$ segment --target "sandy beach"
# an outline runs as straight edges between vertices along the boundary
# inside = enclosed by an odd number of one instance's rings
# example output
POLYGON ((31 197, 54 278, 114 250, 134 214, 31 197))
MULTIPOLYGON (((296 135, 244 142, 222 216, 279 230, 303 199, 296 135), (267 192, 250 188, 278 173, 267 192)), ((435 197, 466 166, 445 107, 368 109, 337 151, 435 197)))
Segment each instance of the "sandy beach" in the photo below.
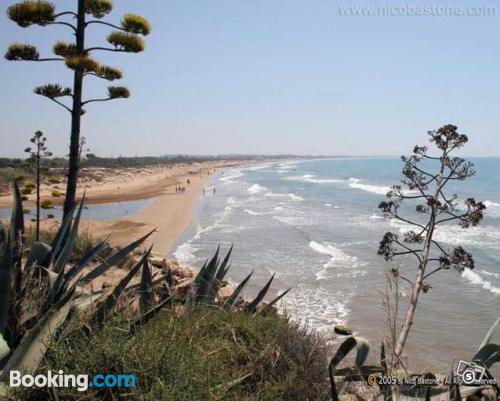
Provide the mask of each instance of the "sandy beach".
MULTIPOLYGON (((153 252, 167 254, 173 244, 188 226, 191 220, 193 205, 198 196, 202 193, 209 176, 219 169, 248 163, 243 161, 219 161, 188 164, 175 164, 167 166, 105 170, 94 171, 83 174, 79 187, 78 196, 81 197, 85 191, 87 204, 109 203, 151 198, 155 201, 129 218, 123 218, 107 221, 98 221, 92 220, 82 221, 81 230, 89 233, 96 238, 104 238, 109 236, 110 243, 115 246, 123 246, 153 230, 155 231, 144 245, 146 247, 153 245, 153 252), (176 187, 184 187, 185 191, 177 192, 176 187)), ((52 197, 51 192, 55 189, 59 190, 64 188, 64 184, 44 185, 42 192, 44 199, 50 199, 54 205, 61 205, 64 197, 52 197)), ((12 193, 0 195, 0 208, 12 207, 12 193)), ((29 208, 34 206, 32 194, 23 205, 29 208)), ((50 220, 43 223, 43 228, 50 228, 55 222, 50 220)))

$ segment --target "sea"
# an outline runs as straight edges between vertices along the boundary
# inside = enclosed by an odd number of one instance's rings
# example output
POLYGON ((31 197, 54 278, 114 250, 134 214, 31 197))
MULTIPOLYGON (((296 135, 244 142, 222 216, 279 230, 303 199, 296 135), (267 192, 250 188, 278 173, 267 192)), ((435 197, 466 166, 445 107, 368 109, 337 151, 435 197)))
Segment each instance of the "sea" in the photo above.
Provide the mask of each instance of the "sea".
MULTIPOLYGON (((389 335, 384 297, 387 292, 387 272, 396 266, 408 279, 413 279, 416 263, 411 257, 402 257, 387 263, 377 252, 380 240, 386 232, 402 233, 408 229, 404 224, 383 217, 377 207, 391 186, 400 183, 402 163, 399 158, 335 158, 325 159, 276 162, 222 170, 211 176, 204 193, 196 202, 192 223, 173 249, 173 254, 183 264, 199 267, 213 254, 219 245, 224 253, 233 245, 232 262, 228 277, 231 283, 239 283, 251 270, 255 272, 245 294, 250 299, 274 273, 271 295, 275 296, 288 288, 292 288, 281 304, 282 310, 293 320, 320 331, 331 339, 335 324, 346 324, 354 333, 369 340, 372 347, 371 360, 377 362, 381 340, 389 335)), ((472 158, 476 174, 465 182, 451 182, 448 194, 456 192, 460 199, 473 197, 484 202, 487 207, 484 220, 479 226, 465 229, 456 224, 444 226, 437 230, 435 238, 449 249, 460 245, 473 253, 476 268, 462 272, 454 270, 442 271, 428 278, 432 288, 421 297, 406 351, 409 366, 414 369, 441 369, 446 372, 460 360, 470 360, 491 325, 500 314, 500 158, 472 158)), ((401 313, 405 311, 410 289, 402 284, 400 306, 401 313)), ((414 218, 415 203, 409 202, 402 211, 414 218)))

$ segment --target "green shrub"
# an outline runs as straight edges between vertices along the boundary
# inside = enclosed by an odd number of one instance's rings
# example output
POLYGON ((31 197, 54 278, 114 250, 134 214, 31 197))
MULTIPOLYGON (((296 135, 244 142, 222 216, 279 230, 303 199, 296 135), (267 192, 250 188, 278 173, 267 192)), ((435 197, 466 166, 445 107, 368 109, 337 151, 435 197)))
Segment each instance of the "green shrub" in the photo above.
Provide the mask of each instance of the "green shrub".
POLYGON ((49 209, 53 207, 52 201, 49 199, 42 199, 40 203, 40 207, 43 209, 49 209))
POLYGON ((29 187, 26 187, 26 186, 20 190, 22 196, 23 195, 27 195, 31 194, 33 189, 29 187))
POLYGON ((48 180, 49 184, 53 185, 58 184, 62 183, 61 182, 61 180, 55 177, 49 177, 48 180))
MULTIPOLYGON (((62 369, 67 372, 95 374, 100 373, 135 374, 137 378, 137 389, 114 389, 112 394, 91 390, 85 394, 87 400, 117 399, 126 394, 132 399, 163 401, 200 401, 205 400, 264 401, 311 400, 320 401, 329 399, 329 386, 327 374, 327 354, 324 339, 276 314, 264 316, 213 308, 202 308, 196 311, 188 311, 180 316, 172 310, 165 310, 130 338, 119 322, 109 322, 100 330, 92 330, 91 334, 79 331, 51 346, 47 355, 46 365, 41 367, 41 371, 62 369)), ((53 399, 53 394, 42 390, 24 390, 18 394, 20 400, 53 399)), ((58 389, 59 399, 76 400, 82 395, 75 389, 58 389)))
POLYGON ((23 201, 23 202, 28 200, 29 199, 28 196, 24 195, 21 196, 21 201, 23 201))
POLYGON ((61 197, 62 193, 55 189, 54 188, 51 192, 51 195, 54 197, 61 197))

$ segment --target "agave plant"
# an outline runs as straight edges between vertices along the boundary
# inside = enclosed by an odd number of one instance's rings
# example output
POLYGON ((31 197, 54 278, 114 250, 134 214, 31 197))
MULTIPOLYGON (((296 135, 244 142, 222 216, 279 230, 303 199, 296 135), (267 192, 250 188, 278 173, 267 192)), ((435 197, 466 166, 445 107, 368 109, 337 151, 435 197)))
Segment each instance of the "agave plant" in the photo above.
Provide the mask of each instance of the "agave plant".
MULTIPOLYGON (((203 265, 193 282, 193 291, 186 300, 193 299, 197 305, 215 305, 216 297, 223 282, 230 268, 229 262, 233 247, 231 247, 222 261, 219 257, 220 251, 220 247, 218 247, 213 257, 203 265)), ((263 300, 268 292, 274 278, 274 274, 251 302, 246 303, 244 310, 248 313, 253 314, 257 313, 259 305, 263 300)), ((235 289, 229 297, 222 305, 228 308, 235 306, 242 291, 249 281, 254 272, 251 272, 235 289)), ((281 299, 289 292, 291 288, 289 288, 260 309, 261 314, 268 311, 281 299)))
MULTIPOLYGON (((107 297, 102 300, 102 294, 94 294, 90 296, 79 290, 83 285, 87 285, 105 272, 121 263, 153 233, 151 232, 112 254, 100 263, 90 266, 108 245, 106 240, 100 242, 93 247, 77 263, 71 263, 70 259, 76 242, 84 201, 84 196, 76 209, 72 211, 62 222, 51 243, 34 242, 27 256, 23 257, 23 241, 24 225, 21 198, 18 186, 14 182, 14 204, 9 231, 1 230, 0 238, 0 381, 5 381, 11 369, 34 371, 43 356, 48 342, 67 320, 70 315, 80 309, 98 303, 92 320, 99 323, 105 318, 132 277, 142 265, 137 264, 107 297), (36 303, 36 312, 28 313, 28 306, 36 303), (37 288, 42 298, 33 299, 33 292, 37 288), (83 275, 84 268, 90 271, 83 275)), ((140 263, 148 256, 147 251, 140 263)))
MULTIPOLYGON (((335 378, 341 378, 345 381, 364 381, 371 385, 376 384, 368 378, 387 377, 418 377, 422 375, 410 375, 403 371, 390 371, 386 360, 385 345, 382 341, 380 359, 380 366, 364 366, 370 350, 369 342, 361 337, 349 336, 338 348, 329 365, 329 372, 331 388, 331 396, 333 401, 338 401, 344 398, 338 394, 335 378), (336 368, 353 349, 356 349, 355 366, 341 369, 336 368)), ((494 401, 500 398, 500 391, 498 384, 472 385, 460 385, 453 369, 447 380, 449 385, 424 386, 416 385, 396 385, 392 386, 388 383, 379 385, 380 391, 378 399, 386 401, 399 400, 416 401, 414 400, 437 401, 447 400, 454 401, 472 400, 477 401, 494 401)), ((471 358, 472 362, 484 368, 486 379, 494 379, 489 370, 494 364, 500 362, 500 345, 492 343, 491 341, 500 323, 500 316, 490 329, 481 343, 476 354, 471 358)), ((434 376, 430 372, 425 377, 434 376)))

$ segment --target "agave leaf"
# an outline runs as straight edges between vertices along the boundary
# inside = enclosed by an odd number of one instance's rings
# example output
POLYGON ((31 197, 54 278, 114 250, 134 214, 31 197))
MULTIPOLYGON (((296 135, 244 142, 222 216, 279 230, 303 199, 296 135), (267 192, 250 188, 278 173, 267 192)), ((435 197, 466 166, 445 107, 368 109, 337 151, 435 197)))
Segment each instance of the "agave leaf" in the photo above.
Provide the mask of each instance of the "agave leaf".
POLYGON ((472 359, 474 361, 479 362, 483 365, 489 369, 496 363, 500 362, 500 345, 491 343, 488 343, 478 351, 472 359))
POLYGON ((11 282, 13 266, 12 260, 12 256, 10 251, 11 245, 10 233, 7 232, 0 262, 0 333, 3 333, 7 323, 9 313, 11 297, 11 282))
POLYGON ((496 332, 497 329, 500 324, 500 316, 493 324, 490 328, 488 332, 481 343, 478 349, 478 351, 488 344, 489 343, 496 332))
MULTIPOLYGON (((21 287, 22 275, 21 271, 22 249, 23 242, 22 239, 24 231, 24 214, 21 197, 18 185, 16 181, 14 181, 13 189, 14 195, 14 208, 13 206, 10 227, 10 233, 11 243, 10 245, 12 265, 12 276, 14 292, 14 296, 17 300, 21 293, 21 287)), ((17 315, 13 318, 17 320, 17 315)), ((13 325, 16 326, 17 322, 13 325)))
POLYGON ((239 295, 246 285, 250 279, 254 272, 253 270, 236 288, 231 295, 226 301, 225 304, 226 307, 233 307, 236 302, 239 296, 239 295))
POLYGON ((67 233, 69 230, 72 222, 75 209, 76 206, 73 206, 69 213, 65 217, 62 222, 52 241, 51 245, 52 251, 52 255, 53 259, 57 259, 62 248, 64 239, 67 237, 67 233))
POLYGON ((216 275, 216 279, 220 282, 224 279, 226 274, 229 269, 229 266, 226 270, 226 268, 228 265, 233 248, 233 245, 232 245, 226 255, 218 270, 216 275))
POLYGON ((50 256, 52 250, 50 246, 42 242, 34 242, 30 250, 27 260, 25 264, 25 269, 29 269, 34 265, 42 266, 48 268, 50 261, 50 256))
POLYGON ((219 264, 219 257, 220 245, 215 254, 208 264, 205 268, 201 270, 195 279, 194 284, 194 288, 196 288, 196 303, 208 303, 213 302, 212 295, 214 291, 215 283, 215 277, 219 264))
POLYGON ((145 260, 149 257, 152 247, 151 247, 136 264, 123 279, 119 282, 113 290, 108 296, 97 308, 93 315, 91 320, 99 325, 99 326, 103 324, 108 313, 112 310, 121 294, 125 289, 133 277, 139 270, 143 264, 145 260))
POLYGON ((461 397, 460 387, 456 381, 455 379, 456 377, 453 371, 452 371, 450 375, 450 386, 449 384, 450 401, 462 401, 462 395, 461 397))
POLYGON ((10 351, 10 349, 7 343, 1 334, 0 335, 0 361, 8 355, 10 351))
POLYGON ((273 274, 270 279, 257 295, 255 299, 245 307, 245 311, 252 314, 255 313, 259 304, 264 298, 268 291, 274 278, 274 274, 273 274))
POLYGON ((22 235, 24 231, 24 214, 21 197, 18 185, 15 180, 13 185, 14 199, 14 205, 12 211, 10 226, 10 230, 11 238, 13 244, 20 244, 22 235))
POLYGON ((97 300, 102 296, 102 292, 98 292, 98 293, 91 294, 80 297, 74 300, 73 305, 73 309, 77 314, 80 313, 84 312, 88 308, 93 305, 94 305, 97 300))
POLYGON ((173 301, 171 297, 165 299, 157 305, 143 315, 132 324, 130 328, 130 334, 132 335, 136 332, 139 327, 145 324, 158 314, 163 308, 165 306, 168 304, 172 303, 173 301))
POLYGON ((59 275, 53 271, 49 269, 42 267, 39 268, 47 275, 47 276, 49 280, 49 287, 51 290, 54 289, 56 283, 59 275))
POLYGON ((361 337, 357 337, 351 336, 344 341, 339 347, 337 351, 330 361, 330 367, 335 369, 338 364, 356 347, 356 356, 355 363, 357 368, 361 368, 364 364, 367 358, 369 351, 369 344, 367 340, 361 337))
POLYGON ((107 247, 107 238, 94 246, 76 263, 65 273, 65 279, 69 281, 80 273, 82 269, 86 267, 95 257, 107 247))
POLYGON ((147 239, 155 230, 152 231, 125 247, 121 249, 112 255, 106 260, 93 269, 93 270, 79 280, 80 284, 86 284, 90 282, 105 272, 112 267, 122 262, 127 256, 147 239))
POLYGON ((53 270, 56 272, 60 272, 64 267, 70 257, 77 239, 78 233, 79 224, 81 217, 82 212, 85 199, 85 193, 80 202, 78 209, 67 238, 65 240, 61 250, 53 266, 53 270))
POLYGON ((217 296, 220 286, 228 271, 230 266, 229 264, 230 256, 232 252, 233 246, 231 246, 223 261, 218 268, 215 274, 215 278, 212 280, 212 284, 208 289, 207 301, 210 303, 214 302, 216 296, 217 296))
POLYGON ((19 370, 25 372, 33 372, 37 369, 39 364, 45 353, 48 343, 53 335, 66 320, 71 308, 73 293, 71 292, 54 308, 45 313, 32 329, 24 336, 19 345, 14 351, 0 374, 0 381, 4 381, 8 380, 10 370, 19 370))
POLYGON ((265 313, 268 309, 269 310, 291 290, 292 289, 291 287, 279 295, 273 300, 266 305, 261 312, 261 313, 265 313))
POLYGON ((356 356, 355 363, 358 368, 364 365, 368 356, 370 348, 369 343, 367 340, 361 337, 354 337, 357 343, 356 348, 356 356))
POLYGON ((7 234, 5 230, 1 225, 0 227, 0 249, 3 249, 4 247, 5 242, 7 234))
POLYGON ((152 304, 154 295, 153 284, 151 274, 150 266, 147 257, 143 262, 141 274, 141 279, 139 288, 140 296, 140 308, 142 313, 144 313, 150 309, 152 304))

